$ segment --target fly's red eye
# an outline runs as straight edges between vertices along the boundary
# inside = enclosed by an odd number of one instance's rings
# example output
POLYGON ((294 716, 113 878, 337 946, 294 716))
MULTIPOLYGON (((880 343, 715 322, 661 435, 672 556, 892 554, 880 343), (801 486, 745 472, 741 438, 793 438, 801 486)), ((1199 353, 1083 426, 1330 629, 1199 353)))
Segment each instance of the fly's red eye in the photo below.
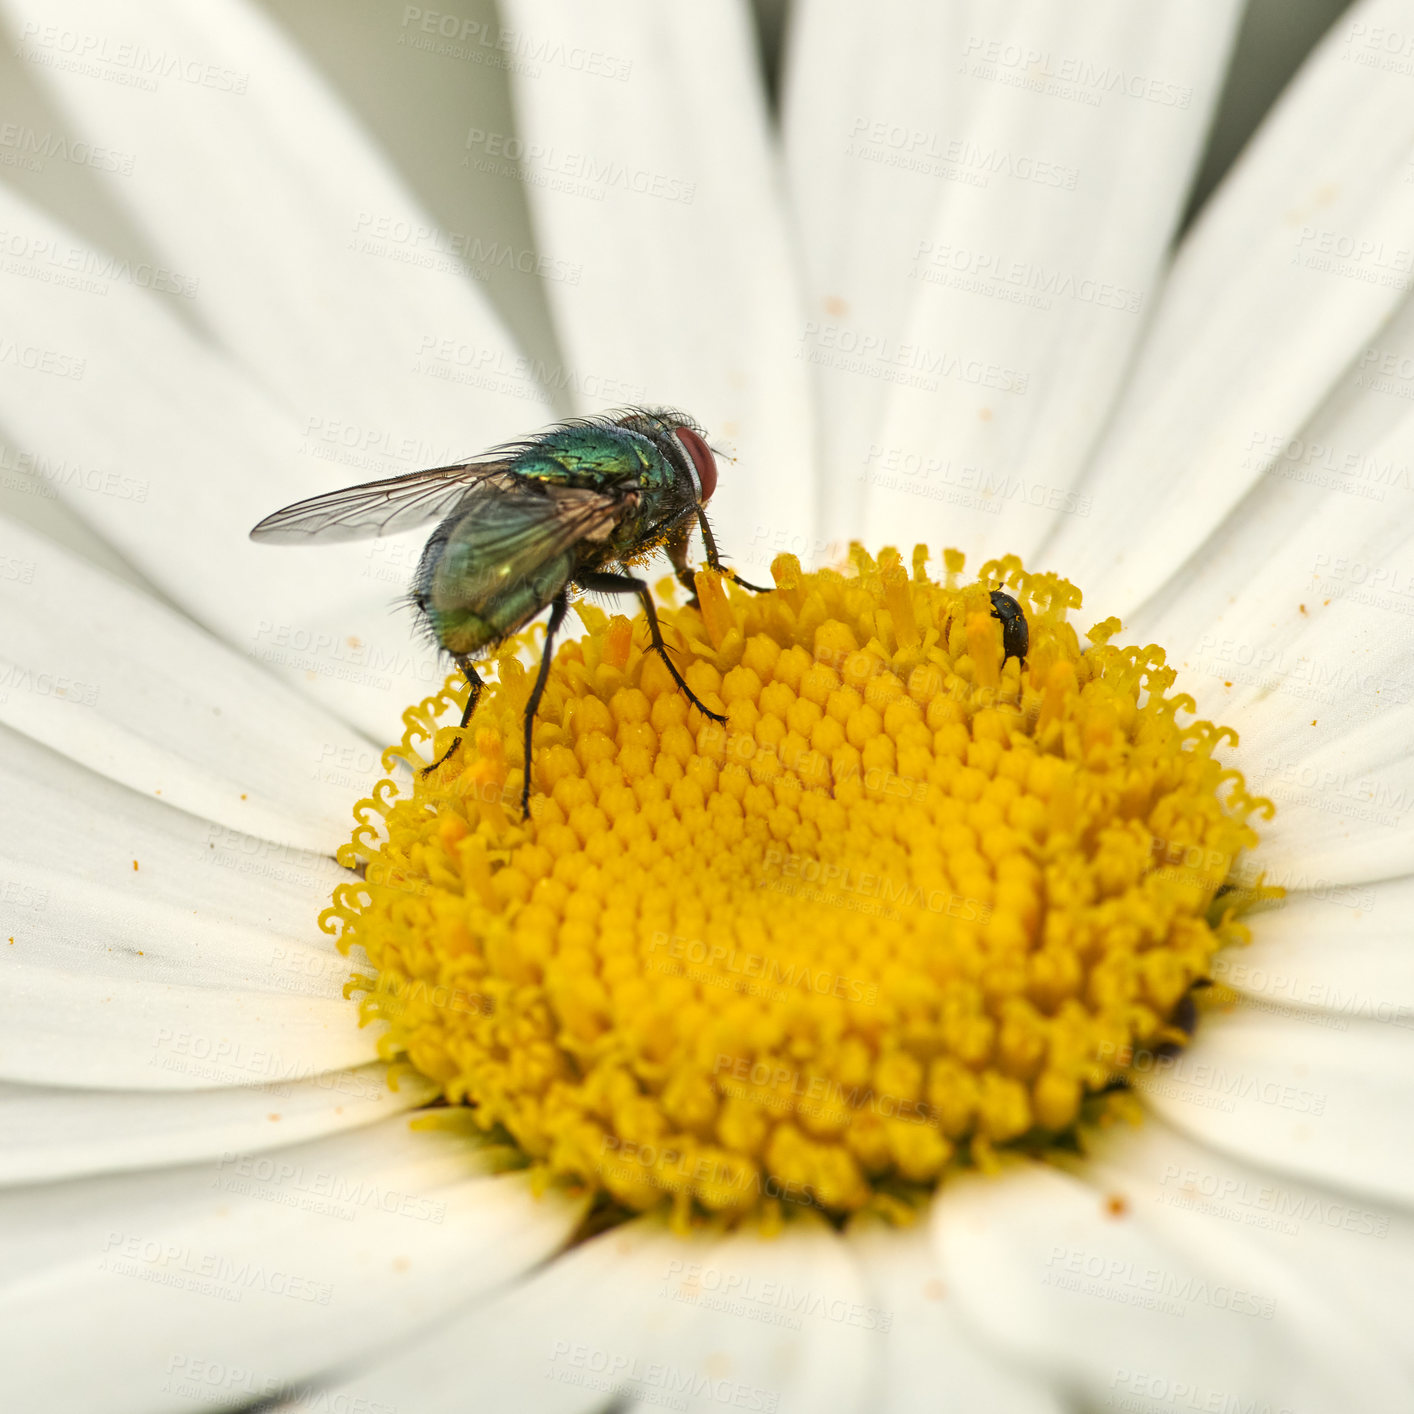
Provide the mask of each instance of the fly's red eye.
POLYGON ((673 435, 685 453, 692 473, 699 504, 705 504, 713 494, 717 483, 717 471, 713 453, 701 436, 691 428, 685 426, 674 429, 673 435))

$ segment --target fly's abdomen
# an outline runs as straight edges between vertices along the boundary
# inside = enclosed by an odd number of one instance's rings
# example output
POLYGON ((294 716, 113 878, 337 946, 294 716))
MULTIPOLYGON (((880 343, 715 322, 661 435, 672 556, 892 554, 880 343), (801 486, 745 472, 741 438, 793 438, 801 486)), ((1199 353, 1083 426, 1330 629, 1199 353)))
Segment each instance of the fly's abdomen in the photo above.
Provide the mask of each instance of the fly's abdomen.
POLYGON ((415 597, 429 621, 441 647, 454 654, 472 654, 511 635, 526 624, 561 592, 573 572, 573 558, 566 552, 538 562, 520 561, 513 557, 486 557, 477 553, 476 545, 454 532, 446 538, 436 537, 427 547, 419 572, 415 597))

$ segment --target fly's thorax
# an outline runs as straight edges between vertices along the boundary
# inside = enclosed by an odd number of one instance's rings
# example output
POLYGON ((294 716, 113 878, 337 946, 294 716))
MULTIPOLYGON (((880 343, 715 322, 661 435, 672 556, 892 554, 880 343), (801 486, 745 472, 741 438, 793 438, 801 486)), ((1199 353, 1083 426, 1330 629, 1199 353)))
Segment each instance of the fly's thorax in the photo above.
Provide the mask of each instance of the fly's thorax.
POLYGON ((695 520, 696 508, 694 499, 681 495, 681 488, 675 487, 645 492, 638 499, 637 505, 621 522, 607 543, 607 559, 631 563, 662 547, 674 534, 695 520))
POLYGON ((517 475, 590 489, 612 489, 629 483, 647 488, 668 486, 676 479, 676 469, 652 437, 622 426, 612 424, 564 427, 547 434, 515 462, 512 469, 517 475))

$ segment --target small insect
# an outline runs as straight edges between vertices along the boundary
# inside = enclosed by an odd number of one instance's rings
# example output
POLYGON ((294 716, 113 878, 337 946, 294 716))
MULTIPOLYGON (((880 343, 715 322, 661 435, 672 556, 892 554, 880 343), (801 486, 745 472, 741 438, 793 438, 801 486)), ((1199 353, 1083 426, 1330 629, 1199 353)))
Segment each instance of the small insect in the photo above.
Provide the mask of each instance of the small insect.
POLYGON ((1001 590, 993 590, 990 595, 992 606, 992 616, 1002 622, 1003 632, 1004 664, 1008 658, 1015 657, 1019 663, 1024 663, 1029 645, 1029 631, 1026 618, 1017 600, 1001 590))
POLYGON ((686 557, 694 521, 703 534, 708 567, 754 592, 765 592, 722 565, 704 509, 718 484, 717 465, 700 425, 671 408, 634 408, 560 424, 534 437, 502 446, 460 463, 343 489, 293 504, 261 520, 250 532, 252 540, 271 543, 338 542, 391 534, 439 519, 421 557, 410 596, 437 645, 451 655, 470 687, 457 738, 423 774, 446 761, 458 747, 484 687, 472 660, 521 629, 548 606, 550 613, 544 651, 524 715, 525 773, 521 813, 528 818, 532 726, 546 683, 554 644, 574 590, 637 595, 648 623, 652 646, 692 705, 713 721, 726 721, 699 701, 668 654, 647 582, 625 572, 660 548, 666 552, 680 581, 695 597, 695 577, 686 557))

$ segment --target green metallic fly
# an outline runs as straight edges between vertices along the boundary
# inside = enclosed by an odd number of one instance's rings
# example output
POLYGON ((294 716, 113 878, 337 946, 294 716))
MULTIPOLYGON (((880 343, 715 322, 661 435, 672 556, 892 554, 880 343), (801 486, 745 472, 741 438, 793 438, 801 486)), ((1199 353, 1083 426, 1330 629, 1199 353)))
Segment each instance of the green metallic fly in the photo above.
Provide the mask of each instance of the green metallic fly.
MULTIPOLYGON (((652 645, 689 701, 709 719, 725 721, 698 700, 667 653, 648 583, 625 570, 664 549, 682 585, 695 594, 695 577, 686 557, 694 521, 703 534, 709 568, 756 592, 764 592, 721 564, 705 511, 718 481, 715 457, 697 423, 673 409, 630 408, 598 417, 564 422, 535 437, 499 447, 464 462, 335 491, 293 504, 263 519, 249 533, 256 542, 300 544, 345 541, 391 534, 439 519, 421 557, 410 596, 437 644, 452 657, 471 688, 460 725, 464 733, 484 686, 472 659, 517 632, 546 607, 551 609, 543 655, 524 716, 525 772, 521 811, 528 816, 532 727, 547 679, 554 641, 563 622, 572 590, 636 595, 644 609, 652 645)), ((428 770, 439 766, 460 746, 462 734, 428 770)))

